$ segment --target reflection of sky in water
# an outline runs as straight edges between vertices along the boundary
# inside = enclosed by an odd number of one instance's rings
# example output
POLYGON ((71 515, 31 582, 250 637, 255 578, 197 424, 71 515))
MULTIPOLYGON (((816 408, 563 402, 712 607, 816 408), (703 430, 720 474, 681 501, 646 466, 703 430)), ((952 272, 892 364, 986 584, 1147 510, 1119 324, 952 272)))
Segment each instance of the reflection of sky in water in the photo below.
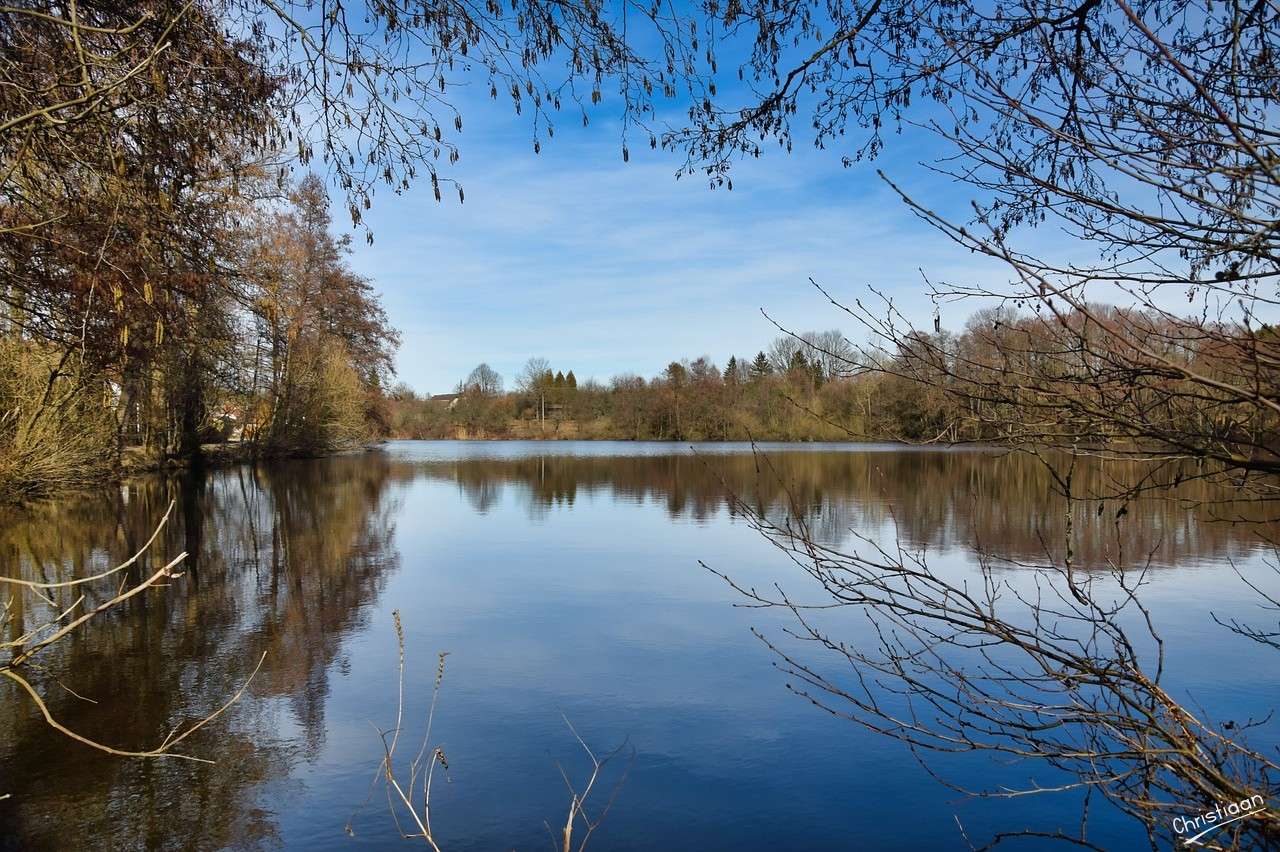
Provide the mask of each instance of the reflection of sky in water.
MULTIPOLYGON (((102 798, 166 816, 149 827, 156 847, 204 846, 183 828, 199 825, 212 846, 276 838, 289 847, 321 848, 398 843, 380 795, 356 820, 356 840, 343 836, 343 823, 365 796, 380 753, 370 721, 388 727, 394 718, 396 653, 389 611, 400 608, 407 631, 409 719, 425 711, 438 649, 451 652, 435 730, 450 759, 452 781, 434 792, 433 821, 445 849, 546 848, 545 822, 562 824, 567 798, 554 763, 582 772, 582 761, 561 712, 601 750, 628 739, 638 754, 630 777, 592 849, 958 848, 957 815, 975 839, 1001 828, 1073 829, 1079 819, 1072 796, 967 802, 933 782, 904 749, 792 697, 749 627, 779 636, 783 620, 771 612, 734 607, 735 597, 698 559, 752 586, 781 582, 790 594, 812 591, 771 546, 727 509, 726 488, 775 516, 788 505, 772 474, 784 481, 822 539, 848 542, 847 526, 881 536, 896 525, 911 546, 931 546, 937 571, 972 573, 974 540, 1020 559, 1034 559, 1038 525, 1049 540, 1063 519, 1033 469, 991 454, 788 450, 760 469, 745 447, 706 460, 672 454, 672 444, 393 444, 384 454, 287 465, 255 481, 230 471, 216 473, 190 505, 205 520, 198 536, 185 520, 169 545, 198 553, 197 570, 164 602, 130 612, 61 659, 76 672, 118 656, 151 664, 130 672, 180 696, 156 710, 125 688, 87 679, 102 703, 78 716, 113 714, 138 732, 159 730, 189 703, 207 707, 249 655, 269 651, 262 678, 220 733, 200 741, 200 752, 216 754, 238 737, 260 744, 258 765, 229 758, 203 774, 184 766, 121 770, 47 735, 11 693, 0 690, 0 766, 37 747, 42 760, 22 762, 38 798, 32 804, 0 803, 0 848, 56 848, 68 825, 122 848, 137 841, 100 807, 102 798), (88 793, 69 794, 67 778, 77 772, 88 793)), ((1259 578, 1255 539, 1240 528, 1205 527, 1191 508, 1135 503, 1118 538, 1083 521, 1084 554, 1158 545, 1158 570, 1145 594, 1166 633, 1175 689, 1189 689, 1212 712, 1238 716, 1278 702, 1280 689, 1258 675, 1273 659, 1212 624, 1208 611, 1245 613, 1250 597, 1221 561, 1231 557, 1259 578)), ((954 758, 936 764, 974 787, 1053 780, 1045 769, 954 758)), ((866 621, 847 612, 830 614, 827 624, 851 643, 868 640, 866 621)), ((1134 838, 1101 811, 1089 838, 1111 848, 1134 838)), ((107 535, 119 505, 78 510, 84 526, 107 535)), ((171 484, 145 486, 129 504, 143 527, 149 487, 181 493, 171 484)), ((1027 572, 1008 571, 1012 583, 1027 583, 1027 572)))

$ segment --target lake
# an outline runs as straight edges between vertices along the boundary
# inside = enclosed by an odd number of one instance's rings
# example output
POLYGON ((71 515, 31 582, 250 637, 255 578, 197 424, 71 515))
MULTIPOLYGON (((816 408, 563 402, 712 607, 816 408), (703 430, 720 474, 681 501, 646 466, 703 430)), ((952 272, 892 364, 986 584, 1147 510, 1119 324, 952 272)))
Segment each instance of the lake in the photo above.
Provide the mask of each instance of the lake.
MULTIPOLYGON (((238 704, 188 742, 186 752, 215 762, 119 759, 95 752, 50 730, 14 683, 0 682, 0 796, 0 849, 404 848, 380 785, 366 804, 383 748, 377 732, 396 723, 398 652, 392 612, 399 609, 405 633, 405 763, 419 748, 439 652, 448 652, 433 729, 450 767, 434 779, 431 818, 445 850, 546 849, 564 821, 570 797, 558 767, 580 785, 590 767, 573 730, 601 754, 622 746, 592 797, 597 807, 616 797, 590 849, 727 849, 966 848, 958 824, 978 843, 998 830, 1076 828, 1080 798, 1073 793, 995 800, 970 799, 938 783, 904 746, 797 698, 752 627, 839 678, 838 661, 786 637, 786 613, 751 608, 706 565, 747 585, 813 595, 808 579, 730 506, 730 493, 771 516, 802 515, 826 546, 850 546, 855 534, 925 552, 938 570, 976 573, 978 547, 1015 561, 1033 561, 1065 539, 1065 510, 1039 461, 988 450, 930 450, 864 445, 702 445, 595 442, 396 442, 366 454, 149 478, 0 515, 0 553, 9 572, 49 582, 94 573, 133 553, 174 500, 174 515, 140 567, 141 576, 186 550, 186 574, 168 587, 141 594, 52 649, 36 682, 55 717, 82 734, 126 749, 154 746, 174 727, 210 712, 238 690, 265 652, 261 669, 238 704)), ((1280 703, 1273 654, 1216 626, 1210 616, 1259 618, 1256 602, 1235 572, 1276 588, 1258 527, 1214 520, 1249 508, 1197 484, 1170 498, 1134 500, 1123 518, 1088 505, 1076 520, 1076 559, 1098 565, 1118 546, 1150 563, 1145 598, 1167 642, 1169 688, 1223 717, 1260 716, 1280 703)), ((1043 767, 960 754, 930 761, 930 769, 970 786, 1053 780, 1043 767)), ((1136 828, 1099 805, 1091 817, 1090 840, 1109 849, 1138 843, 1136 828)), ((6 630, 10 639, 39 623, 49 608, 18 594, 6 630)), ((1127 462, 1092 462, 1076 473, 1087 488, 1128 473, 1127 462)), ((828 623, 851 642, 871 641, 864 618, 841 611, 828 623)), ((1279 739, 1270 725, 1257 734, 1265 746, 1279 739)))

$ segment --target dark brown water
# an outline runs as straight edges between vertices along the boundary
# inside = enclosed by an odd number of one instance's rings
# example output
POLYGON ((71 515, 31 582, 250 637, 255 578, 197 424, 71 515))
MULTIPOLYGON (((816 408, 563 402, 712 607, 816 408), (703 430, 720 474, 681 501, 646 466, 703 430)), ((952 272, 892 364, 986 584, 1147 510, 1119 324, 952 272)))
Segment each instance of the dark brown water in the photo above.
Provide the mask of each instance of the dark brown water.
MULTIPOLYGON (((1065 539, 1066 514, 1039 462, 990 452, 831 447, 769 448, 767 462, 738 445, 699 447, 696 455, 668 444, 402 443, 365 455, 152 479, 0 516, 0 557, 7 573, 50 582, 94 573, 135 551, 173 500, 175 513, 137 577, 186 550, 186 574, 169 587, 140 595, 47 652, 36 683, 56 718, 85 735, 126 749, 154 746, 170 729, 206 714, 238 689, 264 651, 265 663, 242 700, 185 749, 215 763, 128 760, 102 755, 52 732, 13 683, 0 682, 0 796, 0 849, 335 847, 401 844, 381 796, 357 814, 350 838, 343 825, 364 800, 381 751, 373 725, 390 727, 395 717, 396 651, 390 612, 400 608, 406 628, 408 718, 422 719, 439 650, 451 652, 435 731, 450 757, 450 779, 432 795, 436 831, 444 849, 547 848, 545 823, 563 823, 566 794, 555 764, 581 772, 583 758, 562 714, 596 747, 628 742, 636 751, 631 773, 592 849, 751 849, 961 845, 955 819, 977 834, 1009 826, 1070 826, 1078 816, 1073 800, 1047 798, 996 804, 956 800, 898 747, 790 697, 749 627, 780 628, 771 614, 733 607, 737 599, 698 559, 754 584, 797 580, 772 547, 729 509, 730 491, 773 516, 802 513, 825 543, 846 544, 850 531, 927 550, 948 570, 969 571, 978 545, 1014 562, 1040 562, 1065 539)), ((1176 683, 1224 712, 1244 714, 1280 701, 1280 686, 1257 676, 1272 660, 1213 625, 1208 613, 1256 615, 1231 565, 1267 582, 1261 526, 1214 521, 1262 510, 1193 483, 1172 499, 1139 499, 1124 505, 1092 501, 1074 517, 1077 560, 1096 567, 1121 553, 1154 566, 1148 597, 1167 630, 1176 683)), ((14 594, 4 632, 9 640, 47 619, 50 607, 28 594, 14 594)), ((1080 494, 1101 494, 1131 466, 1093 463, 1076 472, 1080 494)), ((970 779, 999 771, 970 760, 952 768, 970 779)), ((1103 815, 1098 830, 1120 841, 1131 835, 1103 815)), ((112 590, 90 589, 88 606, 112 590)))

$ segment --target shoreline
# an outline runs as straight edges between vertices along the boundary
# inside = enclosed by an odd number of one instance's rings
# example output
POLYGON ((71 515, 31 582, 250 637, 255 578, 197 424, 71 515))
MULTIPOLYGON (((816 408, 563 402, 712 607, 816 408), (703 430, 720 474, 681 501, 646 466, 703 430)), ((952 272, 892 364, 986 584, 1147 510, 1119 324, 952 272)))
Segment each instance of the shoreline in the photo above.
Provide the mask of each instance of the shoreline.
MULTIPOLYGON (((319 459, 367 453, 383 449, 391 442, 454 443, 532 443, 563 444, 573 442, 589 444, 663 444, 676 448, 692 445, 772 444, 799 447, 840 445, 851 449, 860 447, 943 452, 957 450, 992 452, 1017 452, 1023 448, 980 442, 938 442, 916 443, 892 439, 833 439, 760 437, 725 439, 644 439, 568 434, 493 435, 465 433, 449 437, 393 437, 325 450, 266 451, 260 446, 238 442, 204 444, 199 462, 188 457, 161 455, 136 447, 126 448, 121 461, 93 484, 56 490, 25 499, 0 502, 0 506, 17 506, 45 503, 103 486, 116 485, 147 475, 223 469, 243 464, 254 465, 293 460, 319 459)), ((1143 450, 1110 448, 1117 459, 1135 460, 1149 458, 1143 450)), ((1100 457, 1104 451, 1095 448, 1087 454, 1100 457)))
POLYGON ((243 464, 292 459, 322 458, 367 452, 379 448, 386 441, 378 441, 327 450, 267 451, 255 444, 238 442, 201 445, 201 458, 155 454, 138 447, 126 448, 120 463, 111 474, 111 479, 118 480, 131 476, 150 473, 189 470, 197 468, 219 468, 243 464))

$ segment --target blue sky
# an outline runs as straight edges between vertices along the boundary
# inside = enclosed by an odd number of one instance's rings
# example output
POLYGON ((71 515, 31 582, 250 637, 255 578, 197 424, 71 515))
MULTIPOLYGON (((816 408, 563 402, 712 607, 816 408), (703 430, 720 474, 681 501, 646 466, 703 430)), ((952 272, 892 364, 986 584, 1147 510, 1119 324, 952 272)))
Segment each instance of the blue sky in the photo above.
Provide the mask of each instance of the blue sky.
MULTIPOLYGON (((929 328, 933 311, 921 273, 933 280, 1003 291, 1009 268, 960 248, 917 218, 875 174, 878 167, 921 204, 960 224, 970 219, 974 190, 924 166, 951 153, 932 133, 908 128, 902 135, 886 132, 886 151, 877 161, 844 168, 840 161, 864 140, 850 127, 848 149, 814 150, 806 136, 805 103, 795 117, 796 149, 736 164, 733 191, 708 189, 705 179, 674 177, 682 162, 676 154, 648 149, 647 132, 630 138, 630 163, 622 162, 617 97, 607 93, 584 128, 576 105, 554 117, 557 132, 534 154, 530 119, 515 115, 506 99, 490 101, 484 80, 462 70, 446 95, 462 112, 461 162, 441 169, 465 187, 465 205, 446 187, 440 204, 425 179, 400 196, 381 188, 365 218, 376 238, 370 247, 358 233, 351 265, 373 281, 404 340, 397 359, 398 377, 420 392, 446 392, 483 360, 501 372, 508 386, 529 356, 546 357, 554 368, 605 381, 619 372, 655 376, 673 359, 706 355, 722 366, 731 354, 751 356, 779 334, 760 309, 794 331, 839 328, 857 344, 866 333, 809 285, 811 275, 842 301, 873 298, 871 287, 890 295, 905 316, 929 328)), ((1013 237, 1013 246, 1062 263, 1096 264, 1096 249, 1063 232, 1053 222, 1013 237)), ((741 50, 720 49, 721 106, 744 94, 729 56, 741 57, 741 50)), ((957 331, 980 302, 943 305, 942 324, 957 331)), ((1131 304, 1133 297, 1108 286, 1090 289, 1092 299, 1131 304)), ((1156 297, 1179 311, 1188 310, 1180 290, 1156 297)), ((911 115, 917 122, 946 115, 923 103, 911 115)), ((345 225, 343 196, 335 191, 335 220, 345 225)), ((680 116, 682 103, 662 102, 658 107, 680 116)), ((452 115, 439 115, 440 125, 452 126, 452 115)))
MULTIPOLYGON (((741 163, 734 171, 734 191, 712 190, 699 178, 676 180, 677 158, 633 140, 629 164, 622 161, 618 125, 609 121, 608 104, 597 110, 589 127, 567 111, 539 156, 532 151, 529 124, 503 104, 483 100, 465 106, 460 163, 449 171, 465 188, 465 205, 446 191, 444 203, 436 203, 426 180, 399 196, 380 191, 367 218, 376 236, 372 247, 357 237, 353 267, 373 280, 404 340, 397 360, 398 377, 420 392, 445 393, 477 363, 487 360, 509 383, 529 356, 547 357, 554 367, 604 381, 625 371, 653 377, 672 359, 708 355, 721 366, 731 354, 755 354, 778 333, 760 313, 762 308, 794 330, 841 328, 856 342, 865 336, 810 286, 809 275, 845 298, 866 297, 869 285, 891 292, 910 317, 927 324, 933 308, 923 293, 920 267, 933 278, 1004 278, 1003 272, 953 246, 915 218, 874 173, 877 166, 929 204, 956 210, 969 196, 918 166, 928 137, 893 137, 887 155, 875 163, 842 168, 839 151, 802 150, 741 163)), ((958 328, 968 311, 951 310, 943 322, 958 328)))

